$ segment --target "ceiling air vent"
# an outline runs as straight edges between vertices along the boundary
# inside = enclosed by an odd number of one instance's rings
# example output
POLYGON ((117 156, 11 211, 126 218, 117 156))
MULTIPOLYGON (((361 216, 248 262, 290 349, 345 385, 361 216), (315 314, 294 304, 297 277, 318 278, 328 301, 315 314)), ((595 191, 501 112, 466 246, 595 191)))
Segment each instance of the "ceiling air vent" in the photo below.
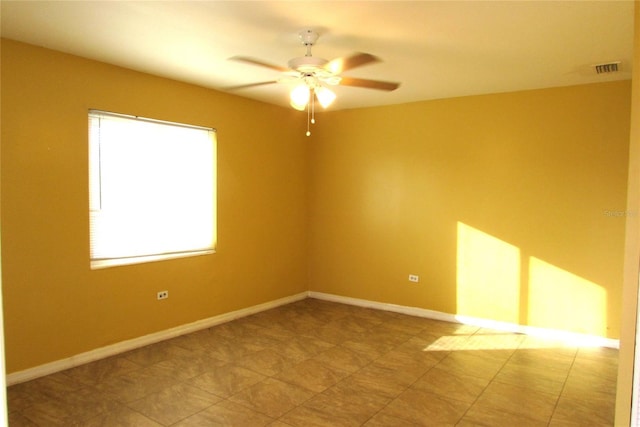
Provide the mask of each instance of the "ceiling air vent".
POLYGON ((594 65, 595 70, 597 74, 602 74, 618 72, 619 68, 620 61, 606 63, 594 65))

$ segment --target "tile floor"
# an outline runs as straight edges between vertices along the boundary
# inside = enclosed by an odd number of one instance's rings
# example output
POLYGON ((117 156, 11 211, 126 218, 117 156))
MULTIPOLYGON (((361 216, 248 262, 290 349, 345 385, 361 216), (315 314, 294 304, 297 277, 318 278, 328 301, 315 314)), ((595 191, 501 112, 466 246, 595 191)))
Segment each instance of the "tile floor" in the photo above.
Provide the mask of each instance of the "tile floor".
POLYGON ((270 426, 274 427, 347 426, 582 426, 613 425, 617 356, 617 350, 602 348, 582 348, 536 338, 311 299, 307 299, 238 320, 14 386, 8 388, 10 426, 270 426))

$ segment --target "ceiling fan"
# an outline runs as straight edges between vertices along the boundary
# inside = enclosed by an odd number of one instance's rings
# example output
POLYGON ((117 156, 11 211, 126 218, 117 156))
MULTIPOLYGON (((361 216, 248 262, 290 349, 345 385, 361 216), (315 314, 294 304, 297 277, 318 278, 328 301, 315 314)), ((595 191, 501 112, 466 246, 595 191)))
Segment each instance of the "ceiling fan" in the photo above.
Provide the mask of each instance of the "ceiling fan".
MULTIPOLYGON (((253 58, 241 56, 236 56, 229 58, 232 60, 264 67, 284 73, 283 77, 276 80, 235 86, 229 89, 235 90, 277 83, 290 83, 294 85, 290 93, 290 103, 293 108, 301 111, 308 109, 308 122, 315 123, 314 117, 314 107, 316 98, 324 109, 333 102, 337 95, 326 86, 340 85, 380 90, 385 91, 393 91, 399 87, 399 83, 341 76, 342 72, 368 64, 381 61, 380 59, 368 53, 356 53, 329 61, 325 59, 312 56, 311 49, 319 37, 318 33, 311 29, 305 29, 299 32, 299 36, 302 43, 306 48, 305 56, 291 59, 286 67, 275 65, 253 58)), ((307 137, 311 134, 307 126, 307 137)))

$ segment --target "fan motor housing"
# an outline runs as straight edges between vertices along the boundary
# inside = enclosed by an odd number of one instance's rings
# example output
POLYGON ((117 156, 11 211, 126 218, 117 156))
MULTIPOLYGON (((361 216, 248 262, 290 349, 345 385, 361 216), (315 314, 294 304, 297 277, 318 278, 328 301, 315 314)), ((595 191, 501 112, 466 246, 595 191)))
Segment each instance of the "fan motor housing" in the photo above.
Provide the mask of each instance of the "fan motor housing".
POLYGON ((288 66, 292 69, 304 73, 312 73, 317 71, 325 66, 329 62, 325 59, 316 57, 308 56, 292 58, 288 63, 288 66))

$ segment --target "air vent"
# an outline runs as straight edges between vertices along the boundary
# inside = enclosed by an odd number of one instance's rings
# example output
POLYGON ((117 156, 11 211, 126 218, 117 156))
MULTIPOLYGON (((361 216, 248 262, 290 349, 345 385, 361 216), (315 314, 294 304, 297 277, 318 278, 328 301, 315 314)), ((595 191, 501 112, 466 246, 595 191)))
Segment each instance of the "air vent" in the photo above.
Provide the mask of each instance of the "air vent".
POLYGON ((614 62, 601 64, 594 65, 595 70, 597 74, 602 74, 618 72, 619 68, 620 61, 616 61, 618 62, 614 62))

